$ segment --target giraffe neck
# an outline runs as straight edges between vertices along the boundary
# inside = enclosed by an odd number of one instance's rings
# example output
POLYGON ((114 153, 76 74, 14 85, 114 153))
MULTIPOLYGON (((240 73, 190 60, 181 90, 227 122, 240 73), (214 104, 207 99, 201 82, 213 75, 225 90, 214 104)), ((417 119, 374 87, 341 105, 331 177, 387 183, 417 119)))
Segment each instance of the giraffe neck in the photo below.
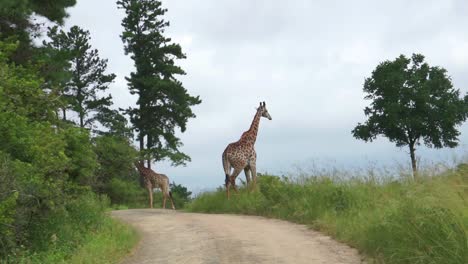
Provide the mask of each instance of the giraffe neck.
POLYGON ((255 144, 256 139, 258 131, 261 115, 261 111, 257 111, 257 112, 254 117, 250 127, 248 131, 244 132, 244 133, 241 138, 242 141, 247 142, 253 144, 255 144))
POLYGON ((135 162, 135 165, 140 174, 143 175, 145 174, 145 169, 146 169, 143 165, 138 162, 135 162))

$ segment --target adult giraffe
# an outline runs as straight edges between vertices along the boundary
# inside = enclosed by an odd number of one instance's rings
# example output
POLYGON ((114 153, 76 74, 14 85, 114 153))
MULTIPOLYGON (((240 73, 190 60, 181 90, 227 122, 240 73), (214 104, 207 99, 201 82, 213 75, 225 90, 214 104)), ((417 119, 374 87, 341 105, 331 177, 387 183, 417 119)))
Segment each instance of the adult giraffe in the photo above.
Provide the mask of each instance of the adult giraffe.
POLYGON ((226 193, 228 200, 230 195, 229 190, 231 185, 237 193, 237 189, 235 183, 236 178, 243 169, 246 176, 247 184, 250 185, 250 174, 252 174, 254 187, 256 183, 256 153, 254 148, 261 116, 272 120, 272 119, 266 108, 265 102, 260 102, 260 105, 255 115, 249 130, 244 132, 239 140, 236 142, 231 143, 227 146, 222 155, 222 160, 225 173, 225 179, 226 193), (231 173, 231 167, 235 170, 231 173))

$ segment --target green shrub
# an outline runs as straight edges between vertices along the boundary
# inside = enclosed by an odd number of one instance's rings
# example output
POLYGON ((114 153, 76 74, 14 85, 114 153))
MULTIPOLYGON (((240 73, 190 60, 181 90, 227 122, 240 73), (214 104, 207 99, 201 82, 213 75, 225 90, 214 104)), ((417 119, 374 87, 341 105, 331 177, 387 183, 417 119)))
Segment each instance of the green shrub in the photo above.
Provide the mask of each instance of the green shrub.
POLYGON ((132 182, 116 178, 113 178, 109 183, 106 192, 109 196, 112 204, 117 204, 126 205, 131 208, 138 207, 146 207, 147 203, 148 197, 146 189, 141 188, 137 182, 133 181, 132 182))
POLYGON ((116 178, 125 181, 138 183, 139 179, 139 175, 136 172, 133 163, 137 155, 137 153, 133 146, 129 143, 127 139, 108 135, 104 135, 94 138, 94 144, 93 149, 96 154, 99 165, 99 167, 96 173, 96 181, 93 185, 93 190, 99 193, 105 193, 111 196, 112 203, 116 203, 112 200, 116 196, 112 196, 109 192, 108 186, 112 179, 116 178))
POLYGON ((66 201, 65 206, 53 211, 49 216, 31 224, 29 235, 31 242, 27 248, 22 248, 0 259, 0 263, 82 263, 86 262, 95 263, 107 263, 111 260, 116 261, 131 250, 138 238, 136 232, 127 226, 109 218, 105 212, 111 201, 105 196, 99 196, 89 191, 85 191, 73 199, 66 201))

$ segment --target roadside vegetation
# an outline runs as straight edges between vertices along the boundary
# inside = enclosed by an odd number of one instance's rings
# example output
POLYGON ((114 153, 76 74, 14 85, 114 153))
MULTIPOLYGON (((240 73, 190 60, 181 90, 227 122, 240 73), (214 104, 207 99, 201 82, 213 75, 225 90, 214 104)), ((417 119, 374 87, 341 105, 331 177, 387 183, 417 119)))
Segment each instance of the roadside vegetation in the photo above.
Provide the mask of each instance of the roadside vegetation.
POLYGON ((371 175, 349 178, 339 177, 340 173, 314 173, 297 177, 279 177, 271 175, 261 175, 258 180, 258 191, 250 192, 245 188, 241 188, 240 192, 227 201, 224 189, 220 187, 217 191, 204 193, 197 196, 189 206, 187 210, 194 212, 215 213, 231 213, 253 215, 282 219, 302 224, 323 232, 358 249, 363 254, 370 257, 370 263, 446 263, 461 264, 468 263, 468 166, 462 165, 455 169, 438 176, 428 177, 421 176, 419 183, 407 178, 397 180, 393 179, 377 178, 371 175))
POLYGON ((364 84, 365 99, 372 102, 363 110, 367 120, 357 125, 351 132, 355 138, 371 142, 381 135, 399 147, 408 146, 411 160, 412 175, 395 179, 382 175, 378 177, 373 173, 343 177, 351 173, 344 172, 340 174, 332 173, 314 173, 297 177, 279 177, 271 175, 262 175, 258 180, 258 191, 250 192, 244 188, 230 200, 226 199, 224 188, 199 195, 188 207, 188 211, 211 213, 229 213, 250 214, 283 219, 304 224, 321 231, 358 249, 377 263, 429 263, 468 264, 468 167, 465 163, 453 170, 448 170, 443 173, 425 173, 418 170, 416 147, 423 145, 430 148, 456 147, 459 143, 460 126, 468 116, 468 95, 462 95, 453 85, 447 70, 439 66, 430 67, 422 54, 413 54, 410 59, 402 55, 392 61, 386 60, 378 65, 364 84))
MULTIPOLYGON (((189 107, 200 102, 199 98, 189 96, 175 75, 184 73, 182 69, 174 65, 174 59, 167 60, 168 51, 159 52, 168 41, 159 34, 169 24, 159 25, 161 18, 151 15, 151 36, 164 41, 158 45, 152 45, 152 54, 159 54, 157 60, 169 63, 171 67, 161 67, 167 70, 160 74, 153 68, 153 76, 163 76, 167 81, 153 79, 150 87, 145 90, 144 116, 166 121, 140 127, 135 124, 135 111, 130 113, 113 105, 112 84, 116 76, 107 69, 108 60, 100 57, 100 52, 91 46, 91 32, 78 26, 63 28, 68 8, 75 5, 76 0, 52 1, 21 0, 17 1, 1 1, 0 8, 0 263, 109 263, 116 262, 131 250, 138 240, 137 232, 107 215, 110 207, 147 207, 147 196, 132 162, 138 159, 157 160, 168 158, 179 164, 191 160, 189 156, 178 151, 182 143, 175 135, 174 129, 179 128, 184 131, 188 119, 194 117, 189 107), (135 149, 133 141, 135 128, 146 133, 138 138, 148 138, 147 148, 151 149, 151 153, 140 153, 135 149), (175 108, 167 112, 164 107, 158 108, 162 100, 175 108), (47 19, 48 23, 37 23, 37 17, 47 19)), ((183 187, 173 183, 178 207, 182 207, 190 193, 183 187)), ((173 44, 170 52, 177 52, 179 58, 186 58, 178 45, 173 44)), ((126 9, 123 2, 138 6, 137 1, 118 1, 121 8, 126 9)), ((161 16, 165 12, 157 1, 145 1, 162 9, 161 16)), ((132 43, 132 48, 138 50, 140 44, 125 40, 132 43)), ((138 85, 131 84, 131 91, 141 89, 138 85)))

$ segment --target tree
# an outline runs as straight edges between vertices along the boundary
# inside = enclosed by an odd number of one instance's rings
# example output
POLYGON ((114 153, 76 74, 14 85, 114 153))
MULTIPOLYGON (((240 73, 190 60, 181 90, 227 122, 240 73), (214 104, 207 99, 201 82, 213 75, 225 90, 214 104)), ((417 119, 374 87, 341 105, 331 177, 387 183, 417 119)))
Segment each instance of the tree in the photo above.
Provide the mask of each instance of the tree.
POLYGON ((379 135, 383 135, 400 147, 408 145, 414 177, 417 178, 417 167, 415 154, 416 148, 422 141, 427 147, 440 148, 457 146, 460 133, 457 128, 466 119, 468 111, 468 95, 463 99, 459 97, 460 91, 454 88, 446 70, 440 67, 430 67, 424 60, 424 56, 419 54, 413 54, 411 59, 401 55, 393 61, 385 61, 379 64, 373 72, 371 77, 365 80, 364 84, 365 100, 372 100, 371 106, 365 108, 364 112, 368 119, 364 124, 359 123, 352 131, 353 137, 371 142, 379 135))
POLYGON ((78 114, 80 127, 92 126, 95 119, 89 116, 93 113, 107 108, 112 104, 110 95, 100 97, 99 95, 108 89, 110 84, 115 79, 115 74, 105 74, 107 67, 107 60, 99 57, 98 50, 92 49, 89 43, 90 37, 90 32, 73 25, 69 32, 59 31, 58 26, 49 29, 48 35, 51 41, 43 44, 48 48, 66 52, 69 58, 71 78, 64 88, 63 92, 68 104, 63 110, 63 116, 66 120, 66 111, 68 107, 78 114))
POLYGON ((30 37, 40 35, 40 25, 34 23, 33 14, 43 16, 54 22, 61 24, 68 15, 65 9, 75 5, 76 0, 2 0, 0 3, 0 40, 15 37, 20 43, 20 45, 16 52, 11 55, 14 61, 22 63, 27 62, 34 53, 33 45, 30 37))
POLYGON ((127 139, 109 134, 107 134, 94 138, 94 145, 93 149, 97 156, 98 161, 100 165, 97 171, 97 181, 95 186, 93 186, 98 193, 105 193, 110 188, 109 184, 112 179, 117 178, 123 181, 138 183, 138 176, 135 170, 133 163, 137 156, 137 152, 135 149, 127 139))
POLYGON ((12 112, 35 121, 39 121, 50 120, 56 117, 54 114, 56 110, 49 95, 40 88, 43 84, 35 65, 19 65, 10 62, 9 57, 17 51, 19 44, 0 40, 0 111, 5 112, 12 112))
POLYGON ((171 183, 170 184, 170 189, 172 194, 174 198, 174 202, 176 206, 176 208, 182 208, 189 202, 191 198, 192 192, 190 191, 184 186, 180 184, 175 184, 177 183, 173 182, 171 183))
POLYGON ((94 120, 98 121, 101 125, 108 129, 107 131, 95 130, 94 132, 100 135, 108 135, 116 137, 125 139, 129 141, 133 138, 133 133, 132 129, 128 126, 128 122, 127 118, 118 111, 112 109, 104 108, 95 115, 94 120))
POLYGON ((184 59, 185 57, 179 44, 172 43, 171 39, 163 36, 165 28, 170 24, 161 17, 168 11, 162 7, 160 1, 146 0, 117 0, 118 7, 125 10, 126 15, 122 23, 124 30, 121 36, 125 46, 125 54, 130 54, 135 64, 135 70, 127 79, 131 94, 138 94, 137 107, 127 110, 131 121, 138 134, 141 154, 148 159, 148 167, 152 158, 157 162, 168 158, 175 165, 183 164, 187 161, 190 161, 190 157, 179 150, 182 144, 181 140, 175 136, 175 129, 180 128, 181 132, 185 132, 188 119, 195 117, 190 107, 202 103, 198 96, 194 97, 189 94, 180 81, 175 78, 176 75, 184 75, 185 73, 179 66, 175 65, 175 59, 184 59))

